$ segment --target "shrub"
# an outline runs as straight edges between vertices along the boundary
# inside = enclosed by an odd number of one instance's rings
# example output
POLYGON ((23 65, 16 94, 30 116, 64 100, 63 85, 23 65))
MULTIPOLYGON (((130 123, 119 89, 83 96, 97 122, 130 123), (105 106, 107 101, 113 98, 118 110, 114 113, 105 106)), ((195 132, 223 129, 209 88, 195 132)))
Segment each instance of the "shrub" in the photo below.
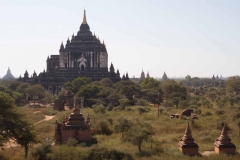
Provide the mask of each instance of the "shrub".
POLYGON ((94 131, 98 134, 100 134, 111 135, 113 132, 111 128, 110 128, 106 121, 100 121, 98 125, 97 123, 96 131, 94 131))
POLYGON ((218 115, 223 115, 225 112, 222 110, 217 110, 215 113, 218 115))
POLYGON ((126 98, 121 99, 119 100, 120 106, 118 108, 122 110, 124 110, 126 106, 129 106, 130 104, 130 100, 126 98))
POLYGON ((131 112, 135 111, 130 107, 127 107, 126 111, 131 112))
POLYGON ((75 138, 70 137, 66 143, 67 146, 77 146, 78 142, 75 138))
POLYGON ((109 105, 108 105, 106 109, 109 111, 113 111, 111 110, 115 107, 111 104, 109 105))
POLYGON ((33 157, 37 160, 49 160, 51 159, 49 155, 52 151, 52 146, 49 144, 42 144, 40 145, 31 152, 33 153, 31 153, 33 157))
POLYGON ((108 120, 112 126, 113 123, 113 119, 112 118, 108 118, 108 120))
POLYGON ((87 160, 98 160, 102 159, 115 160, 122 160, 120 159, 129 160, 133 160, 133 159, 132 155, 131 155, 127 153, 121 152, 113 149, 109 149, 104 147, 96 147, 92 149, 89 154, 87 160))
POLYGON ((51 155, 51 160, 77 160, 81 159, 82 160, 86 160, 88 156, 88 152, 87 154, 86 151, 85 151, 80 147, 70 147, 66 145, 58 145, 60 146, 55 146, 53 149, 53 153, 51 155))
POLYGON ((161 114, 163 113, 164 109, 162 108, 160 108, 159 111, 161 114))
POLYGON ((240 117, 240 113, 236 113, 233 117, 233 120, 239 119, 240 117))
POLYGON ((173 107, 174 105, 173 101, 171 100, 166 100, 163 104, 163 106, 168 107, 173 107))
POLYGON ((208 111, 204 114, 202 115, 204 116, 212 116, 212 113, 208 111))
POLYGON ((149 109, 142 107, 140 107, 138 108, 139 114, 145 113, 150 111, 151 110, 147 110, 149 109))
POLYGON ((145 106, 149 103, 145 100, 143 99, 138 99, 137 101, 137 105, 141 106, 145 106))
POLYGON ((101 105, 93 105, 92 107, 95 113, 102 114, 103 114, 107 111, 105 111, 106 109, 103 105, 99 104, 101 105))
POLYGON ((56 115, 58 112, 52 108, 44 108, 46 109, 42 109, 41 112, 42 114, 50 116, 52 115, 56 115))
POLYGON ((201 109, 197 109, 195 112, 195 114, 196 114, 200 115, 201 113, 201 109))
POLYGON ((179 102, 179 108, 184 109, 188 108, 189 107, 189 103, 185 100, 183 100, 179 102))
POLYGON ((138 157, 151 157, 151 153, 148 151, 144 151, 146 150, 139 152, 136 154, 138 157))

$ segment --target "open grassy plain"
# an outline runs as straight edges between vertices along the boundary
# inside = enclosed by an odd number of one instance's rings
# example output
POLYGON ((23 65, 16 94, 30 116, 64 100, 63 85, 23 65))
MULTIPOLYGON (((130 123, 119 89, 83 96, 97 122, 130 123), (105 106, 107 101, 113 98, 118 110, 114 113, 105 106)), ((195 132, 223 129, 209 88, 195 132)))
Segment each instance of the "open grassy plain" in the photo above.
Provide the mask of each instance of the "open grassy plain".
MULTIPOLYGON (((65 145, 53 145, 52 150, 48 155, 52 159, 61 159, 65 160, 76 159, 83 159, 89 156, 89 153, 94 150, 98 150, 100 155, 106 152, 100 151, 105 149, 114 150, 125 154, 129 154, 134 159, 142 160, 147 159, 155 160, 160 159, 174 160, 185 159, 213 159, 221 160, 240 159, 240 129, 238 125, 238 120, 233 118, 237 113, 240 113, 240 107, 234 107, 226 106, 220 109, 214 105, 210 109, 202 106, 193 109, 199 111, 198 117, 199 118, 193 121, 191 120, 170 118, 170 114, 180 113, 185 109, 167 108, 160 106, 163 111, 158 118, 157 113, 158 107, 149 104, 150 112, 141 114, 139 114, 138 106, 129 106, 131 109, 106 111, 105 113, 95 113, 93 109, 89 108, 84 108, 83 113, 85 117, 89 114, 91 119, 92 130, 94 134, 93 136, 95 144, 90 145, 83 143, 77 145, 70 142, 65 145), (189 121, 193 137, 199 146, 199 153, 206 151, 213 151, 214 147, 213 143, 218 136, 219 138, 222 128, 222 122, 226 122, 229 128, 229 135, 233 142, 237 147, 237 152, 235 156, 221 155, 198 156, 192 157, 186 156, 179 152, 178 145, 179 139, 183 137, 188 121, 189 121), (118 119, 122 117, 132 121, 137 119, 151 126, 151 134, 150 138, 142 143, 142 152, 138 152, 138 146, 123 140, 121 134, 116 132, 115 127, 118 123, 118 119), (100 125, 101 121, 107 123, 107 129, 113 134, 95 134, 102 129, 100 125), (219 114, 219 110, 224 111, 219 114)), ((44 115, 55 115, 55 117, 47 121, 43 121, 35 125, 35 129, 39 140, 39 144, 33 144, 29 153, 28 159, 34 159, 31 153, 42 144, 54 144, 54 132, 56 120, 61 121, 66 115, 70 116, 71 110, 59 112, 54 111, 50 108, 30 108, 26 106, 20 108, 26 113, 28 118, 33 124, 45 118, 44 115)), ((0 151, 1 160, 20 160, 24 159, 24 149, 20 147, 14 147, 12 148, 6 148, 0 151)), ((101 156, 97 158, 101 159, 101 156)))

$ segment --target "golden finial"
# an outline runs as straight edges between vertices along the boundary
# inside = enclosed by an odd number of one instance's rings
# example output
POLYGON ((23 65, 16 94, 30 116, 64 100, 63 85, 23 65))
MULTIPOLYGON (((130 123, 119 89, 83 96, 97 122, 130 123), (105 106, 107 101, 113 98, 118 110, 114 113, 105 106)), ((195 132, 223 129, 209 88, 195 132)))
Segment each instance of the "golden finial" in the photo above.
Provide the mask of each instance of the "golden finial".
POLYGON ((84 8, 84 15, 82 24, 87 24, 86 16, 86 12, 84 8))

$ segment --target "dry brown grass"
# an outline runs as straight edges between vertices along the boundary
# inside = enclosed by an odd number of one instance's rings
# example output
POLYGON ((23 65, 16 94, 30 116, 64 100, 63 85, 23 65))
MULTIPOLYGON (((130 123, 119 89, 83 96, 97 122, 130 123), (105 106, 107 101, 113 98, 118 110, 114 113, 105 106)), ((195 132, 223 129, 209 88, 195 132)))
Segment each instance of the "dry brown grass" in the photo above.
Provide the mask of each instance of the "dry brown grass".
MULTIPOLYGON (((156 160, 161 159, 171 160, 184 159, 197 159, 221 160, 236 159, 240 159, 240 155, 238 154, 234 156, 219 155, 212 155, 208 157, 190 157, 183 155, 179 150, 177 145, 179 140, 184 134, 187 124, 187 120, 177 119, 172 119, 168 116, 171 114, 180 113, 183 109, 170 108, 172 109, 164 108, 164 113, 160 115, 158 119, 157 114, 157 107, 150 106, 151 110, 150 112, 139 115, 138 110, 138 106, 132 106, 133 112, 123 111, 108 111, 104 114, 95 114, 91 108, 85 108, 83 112, 85 117, 89 114, 91 119, 91 123, 93 128, 97 125, 98 121, 103 120, 113 119, 113 125, 109 126, 114 130, 114 125, 117 124, 117 118, 124 117, 130 120, 138 118, 140 121, 149 123, 153 128, 154 133, 152 135, 154 143, 149 142, 144 142, 142 146, 143 153, 139 155, 138 148, 133 144, 122 141, 120 133, 114 133, 110 136, 102 135, 97 135, 93 136, 98 140, 98 144, 90 147, 84 147, 80 146, 76 147, 86 152, 87 152, 93 148, 93 146, 99 146, 114 149, 126 153, 132 154, 135 159, 143 160, 146 159, 156 160)), ((212 108, 199 107, 202 112, 198 119, 194 121, 194 124, 190 123, 190 127, 192 131, 193 137, 199 146, 199 153, 208 150, 213 151, 214 148, 213 143, 216 138, 220 135, 221 129, 217 127, 217 120, 223 117, 231 129, 229 135, 233 142, 237 147, 237 152, 240 153, 240 143, 239 128, 236 123, 236 121, 233 121, 232 115, 239 111, 229 106, 222 108, 225 112, 224 115, 219 116, 214 113, 219 108, 215 106, 212 108), (207 112, 211 112, 212 116, 202 116, 207 112)), ((61 121, 66 114, 69 116, 72 110, 69 111, 57 112, 56 116, 52 119, 48 121, 44 121, 35 127, 39 141, 45 142, 47 137, 50 144, 54 141, 55 120, 61 121)), ((11 148, 4 151, 0 151, 0 155, 4 156, 7 159, 13 159, 17 160, 24 159, 24 153, 22 148, 16 147, 14 152, 11 148)), ((31 121, 34 122, 40 119, 39 117, 42 116, 42 112, 37 112, 40 114, 32 114, 37 110, 42 110, 25 107, 21 108, 28 114, 27 118, 31 121)), ((54 146, 55 149, 60 146, 54 146)), ((29 159, 32 158, 30 154, 29 159)))

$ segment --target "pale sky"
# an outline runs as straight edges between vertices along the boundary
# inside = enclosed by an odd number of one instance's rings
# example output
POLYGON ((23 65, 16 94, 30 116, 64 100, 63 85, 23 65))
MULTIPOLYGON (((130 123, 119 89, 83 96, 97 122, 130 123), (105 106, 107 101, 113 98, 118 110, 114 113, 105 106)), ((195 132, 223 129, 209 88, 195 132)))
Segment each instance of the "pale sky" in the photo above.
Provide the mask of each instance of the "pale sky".
POLYGON ((15 77, 23 76, 26 68, 31 75, 36 69, 37 75, 46 68, 46 60, 48 55, 58 55, 61 42, 62 41, 66 44, 67 38, 77 33, 82 22, 84 8, 86 9, 87 21, 92 32, 99 36, 101 41, 104 40, 107 48, 109 65, 113 63, 115 69, 119 69, 121 75, 128 72, 130 77, 139 77, 143 68, 145 72, 149 71, 151 77, 162 77, 164 70, 169 77, 184 77, 188 74, 192 76, 205 77, 212 77, 213 74, 225 77, 236 75, 240 75, 240 0, 117 0, 69 0, 65 1, 55 0, 42 0, 37 2, 30 0, 0 0, 0 53, 1 57, 0 70, 0 78, 5 75, 9 66, 15 77))

